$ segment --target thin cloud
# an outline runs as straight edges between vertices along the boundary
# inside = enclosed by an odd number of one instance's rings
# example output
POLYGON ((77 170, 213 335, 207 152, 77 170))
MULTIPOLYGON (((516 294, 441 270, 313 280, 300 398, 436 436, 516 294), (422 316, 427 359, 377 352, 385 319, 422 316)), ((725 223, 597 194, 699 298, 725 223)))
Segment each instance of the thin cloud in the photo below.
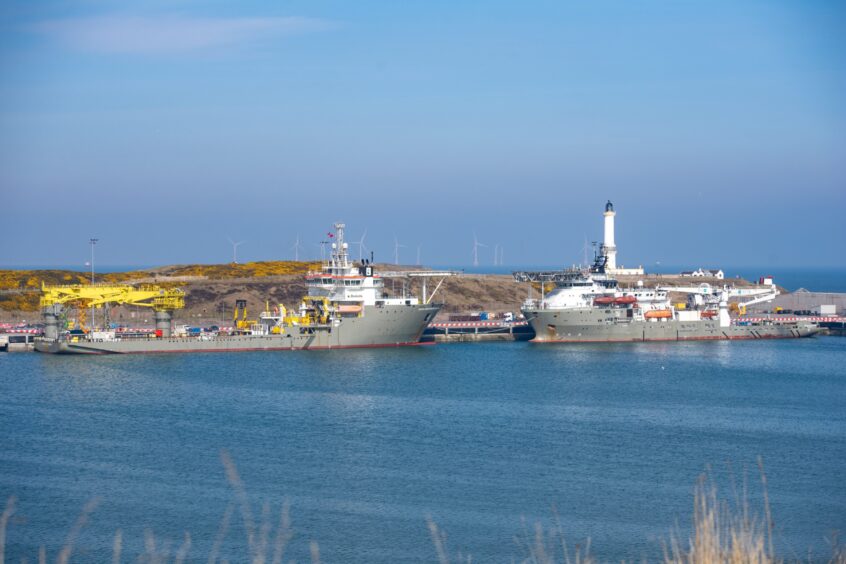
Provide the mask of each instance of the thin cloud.
POLYGON ((122 16, 103 16, 46 21, 36 25, 36 30, 72 48, 95 52, 148 54, 197 51, 219 47, 238 45, 261 39, 320 31, 332 28, 332 23, 324 20, 301 17, 208 18, 196 18, 174 15, 156 17, 122 16))

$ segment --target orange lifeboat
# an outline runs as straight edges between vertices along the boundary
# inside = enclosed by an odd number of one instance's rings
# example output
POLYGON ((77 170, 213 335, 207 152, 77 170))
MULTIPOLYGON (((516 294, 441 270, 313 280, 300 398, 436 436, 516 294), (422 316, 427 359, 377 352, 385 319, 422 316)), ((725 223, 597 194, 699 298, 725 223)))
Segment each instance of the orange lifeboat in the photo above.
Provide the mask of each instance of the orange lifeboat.
POLYGON ((672 318, 672 310, 653 310, 645 312, 644 316, 647 319, 668 319, 672 318))
POLYGON ((637 302, 637 298, 634 296, 622 296, 615 299, 614 302, 615 304, 624 305, 633 304, 637 302))
POLYGON ((712 318, 716 316, 717 315, 717 311, 711 310, 701 311, 700 316, 703 318, 712 318))
POLYGON ((602 296, 594 299, 594 305, 609 305, 615 303, 615 298, 612 296, 602 296))

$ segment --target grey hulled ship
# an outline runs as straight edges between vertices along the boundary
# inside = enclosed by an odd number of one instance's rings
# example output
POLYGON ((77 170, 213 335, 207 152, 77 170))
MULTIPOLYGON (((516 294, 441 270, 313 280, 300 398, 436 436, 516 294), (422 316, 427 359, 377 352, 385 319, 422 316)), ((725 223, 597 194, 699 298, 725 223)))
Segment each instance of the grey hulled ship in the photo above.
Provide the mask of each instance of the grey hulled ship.
POLYGON ((523 314, 536 333, 533 342, 617 342, 756 339, 808 337, 819 332, 819 326, 809 322, 778 323, 774 322, 749 322, 740 318, 732 319, 727 309, 729 296, 753 295, 757 291, 771 299, 777 295, 776 288, 713 288, 707 285, 695 288, 644 288, 624 289, 617 287, 617 280, 591 269, 587 271, 563 271, 559 273, 518 273, 518 280, 554 283, 556 287, 541 300, 527 300, 522 309, 523 314), (682 310, 670 303, 669 291, 690 291, 691 298, 682 310))
POLYGON ((523 314, 536 333, 533 342, 621 342, 797 338, 811 336, 821 331, 816 323, 806 322, 746 321, 742 316, 733 318, 729 310, 744 311, 746 306, 772 300, 780 293, 771 278, 762 279, 762 283, 754 287, 738 288, 726 285, 718 287, 705 283, 693 286, 620 288, 614 273, 643 274, 642 269, 628 269, 616 268, 615 260, 616 248, 613 241, 613 205, 608 201, 605 213, 605 243, 596 255, 593 264, 588 267, 578 267, 552 272, 514 272, 516 281, 533 283, 542 289, 541 299, 527 299, 522 308, 523 314), (674 305, 669 298, 671 292, 687 295, 686 303, 674 305), (549 285, 554 286, 548 294, 542 291, 549 285))
MULTIPOLYGON (((231 334, 176 335, 172 330, 171 308, 167 300, 182 300, 178 295, 160 290, 161 298, 154 297, 150 303, 155 310, 156 330, 153 334, 132 337, 105 330, 80 335, 58 330, 63 303, 73 300, 76 291, 80 300, 86 296, 108 294, 104 289, 88 286, 51 289, 44 307, 45 336, 36 342, 36 350, 49 353, 87 354, 204 352, 272 350, 330 349, 365 347, 388 347, 417 345, 425 328, 441 308, 440 304, 431 303, 430 298, 406 295, 390 297, 385 293, 383 276, 376 271, 371 261, 351 262, 344 236, 344 224, 338 222, 333 239, 331 256, 320 271, 309 273, 306 280, 308 292, 297 309, 289 311, 282 303, 266 309, 256 321, 241 320, 231 334)), ((105 298, 85 298, 92 303, 98 299, 108 299, 120 303, 120 286, 105 298)), ((129 296, 141 294, 144 289, 127 289, 124 294, 129 296)))

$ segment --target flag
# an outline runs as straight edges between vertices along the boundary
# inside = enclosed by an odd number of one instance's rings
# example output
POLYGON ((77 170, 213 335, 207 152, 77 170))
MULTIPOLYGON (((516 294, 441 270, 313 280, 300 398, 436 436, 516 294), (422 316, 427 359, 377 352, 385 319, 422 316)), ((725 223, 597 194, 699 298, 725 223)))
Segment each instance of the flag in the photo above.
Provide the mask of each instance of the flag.
POLYGON ((334 238, 334 234, 332 233, 328 233, 327 235, 329 236, 327 237, 334 238))

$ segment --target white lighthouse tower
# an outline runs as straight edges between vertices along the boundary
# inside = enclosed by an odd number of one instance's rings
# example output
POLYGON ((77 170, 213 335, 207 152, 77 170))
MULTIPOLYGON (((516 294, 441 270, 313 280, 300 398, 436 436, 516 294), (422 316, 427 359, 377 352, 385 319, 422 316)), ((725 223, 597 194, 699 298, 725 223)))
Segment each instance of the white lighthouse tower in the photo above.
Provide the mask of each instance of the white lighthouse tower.
POLYGON ((614 233, 614 219, 616 214, 612 203, 609 199, 605 207, 604 218, 604 236, 603 251, 607 258, 606 265, 606 269, 612 271, 616 270, 617 266, 616 261, 616 249, 614 233))
POLYGON ((643 275, 644 271, 643 267, 631 268, 618 267, 616 259, 617 251, 615 240, 615 214, 614 207, 610 199, 605 206, 604 219, 604 241, 601 248, 603 254, 606 258, 605 269, 607 273, 614 275, 643 275))

